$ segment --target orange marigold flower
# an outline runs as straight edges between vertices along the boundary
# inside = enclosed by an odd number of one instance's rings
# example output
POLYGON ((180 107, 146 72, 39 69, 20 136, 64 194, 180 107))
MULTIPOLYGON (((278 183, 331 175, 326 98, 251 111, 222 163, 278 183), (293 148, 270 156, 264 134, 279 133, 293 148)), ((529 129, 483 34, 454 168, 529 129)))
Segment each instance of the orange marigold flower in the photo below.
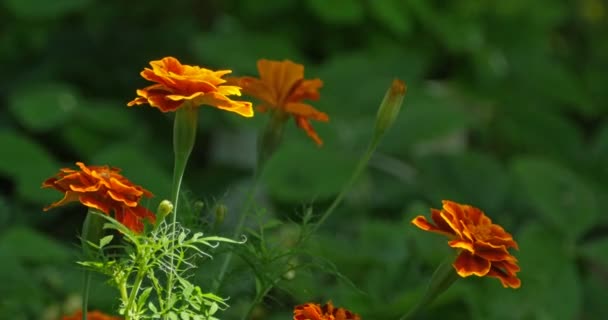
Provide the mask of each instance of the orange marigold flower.
POLYGON ((294 320, 360 320, 360 317, 356 314, 343 308, 335 308, 330 300, 328 303, 321 307, 319 304, 308 303, 296 306, 294 309, 294 320))
POLYGON ((275 61, 262 59, 257 62, 257 66, 260 78, 248 77, 243 77, 230 80, 242 87, 243 92, 265 102, 256 108, 258 111, 263 112, 269 109, 278 109, 285 113, 293 116, 297 126, 304 130, 318 145, 322 145, 322 141, 317 134, 310 123, 310 120, 328 122, 329 118, 327 114, 319 111, 310 105, 302 102, 305 99, 316 101, 320 98, 319 88, 323 87, 323 82, 318 78, 309 80, 304 78, 304 66, 293 62, 289 60, 275 61))
MULTIPOLYGON (((121 317, 111 316, 99 311, 90 311, 88 312, 87 313, 87 319, 90 320, 122 320, 122 318, 121 317)), ((82 320, 82 312, 83 311, 79 310, 73 314, 69 316, 64 316, 63 315, 62 320, 82 320)))
POLYGON ((224 70, 214 71, 196 66, 182 65, 175 57, 166 57, 162 59, 150 62, 152 69, 146 68, 140 73, 143 78, 156 83, 145 88, 137 90, 138 97, 128 103, 129 107, 136 105, 147 104, 164 112, 175 111, 187 101, 194 106, 208 105, 221 109, 237 113, 246 117, 253 117, 253 112, 251 102, 231 100, 228 96, 232 95, 241 96, 239 86, 223 85, 226 81, 221 77, 232 72, 231 70, 224 70))
POLYGON ((130 229, 136 232, 141 232, 144 226, 142 220, 147 218, 150 222, 155 223, 155 214, 139 204, 141 197, 153 197, 151 192, 139 186, 135 185, 119 173, 120 169, 104 166, 87 166, 81 162, 75 163, 81 170, 75 170, 68 168, 61 169, 59 173, 43 182, 42 188, 53 188, 64 193, 64 198, 44 208, 44 211, 73 202, 77 201, 88 207, 96 209, 110 215, 112 211, 115 219, 130 229))
POLYGON ((449 246, 461 250, 453 265, 460 277, 467 277, 472 275, 494 277, 499 279, 504 287, 519 288, 521 284, 520 279, 515 274, 520 271, 516 258, 509 253, 508 248, 518 249, 517 243, 513 240, 512 235, 505 231, 500 225, 494 224, 480 209, 450 201, 444 199, 442 210, 431 209, 431 217, 434 223, 430 223, 424 216, 418 216, 411 222, 416 226, 424 230, 442 234, 450 237, 449 246))

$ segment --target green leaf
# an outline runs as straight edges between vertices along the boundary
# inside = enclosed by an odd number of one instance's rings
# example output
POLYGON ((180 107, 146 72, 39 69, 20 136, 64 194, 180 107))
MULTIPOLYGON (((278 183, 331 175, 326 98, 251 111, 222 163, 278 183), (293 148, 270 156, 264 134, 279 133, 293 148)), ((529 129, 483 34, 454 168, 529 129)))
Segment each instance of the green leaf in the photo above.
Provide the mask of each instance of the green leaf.
POLYGON ((364 11, 363 2, 356 0, 334 0, 330 1, 322 0, 308 0, 307 3, 309 7, 319 18, 327 23, 334 24, 339 24, 350 25, 360 23, 364 17, 364 11))
POLYGON ((459 138, 473 122, 472 116, 464 109, 456 105, 450 100, 431 94, 422 90, 410 89, 405 98, 402 110, 393 127, 386 135, 382 143, 382 148, 387 149, 396 154, 409 155, 413 152, 420 154, 428 154, 433 153, 437 150, 452 150, 460 146, 459 138))
POLYGON ((80 103, 80 98, 75 88, 65 84, 55 83, 49 83, 45 84, 40 84, 30 85, 20 88, 9 97, 9 108, 21 125, 33 131, 46 131, 59 126, 67 121, 73 114, 80 103))
POLYGON ((39 145, 28 137, 8 131, 0 131, 0 150, 5 150, 0 158, 0 173, 1 173, 11 178, 15 181, 19 197, 33 203, 40 204, 49 203, 61 196, 58 193, 40 188, 42 182, 53 175, 59 170, 59 166, 49 153, 39 145))
POLYGON ((510 186, 510 181, 503 166, 495 159, 487 154, 475 153, 467 153, 452 155, 431 155, 418 158, 416 162, 419 172, 418 179, 426 195, 439 203, 440 200, 447 199, 465 203, 469 203, 484 210, 489 215, 495 217, 501 211, 510 186))
POLYGON ((584 145, 580 128, 575 125, 571 120, 552 110, 540 110, 533 105, 521 103, 518 103, 519 107, 505 106, 508 110, 498 116, 496 124, 497 133, 513 147, 520 148, 526 151, 532 151, 541 153, 548 153, 552 156, 563 158, 575 158, 583 152, 582 146, 584 145))
POLYGON ((99 247, 102 248, 106 246, 108 244, 113 240, 113 235, 109 235, 100 239, 99 243, 99 247))
POLYGON ((63 262, 69 261, 72 257, 71 252, 61 244, 45 236, 30 228, 20 226, 16 226, 4 231, 0 239, 0 250, 11 253, 13 259, 17 259, 29 263, 43 264, 63 262))
POLYGON ((514 159, 511 165, 511 170, 521 185, 522 191, 530 204, 547 222, 552 224, 572 241, 578 238, 594 224, 599 214, 599 205, 592 189, 578 176, 573 172, 549 160, 532 157, 522 157, 514 159))
POLYGON ((302 143, 292 142, 283 145, 268 162, 265 176, 270 193, 281 200, 294 202, 309 201, 316 199, 326 199, 340 192, 342 187, 350 176, 354 168, 355 160, 349 156, 334 149, 316 147, 313 143, 307 141, 302 143))
POLYGON ((371 15, 384 25, 394 33, 401 36, 405 35, 411 31, 411 19, 405 2, 400 0, 384 0, 382 1, 370 1, 369 3, 371 15))
POLYGON ((596 262, 608 267, 608 237, 605 237, 584 243, 579 246, 578 250, 580 254, 592 261, 596 262))
POLYGON ((23 19, 43 19, 60 18, 60 17, 83 9, 90 4, 91 0, 58 0, 48 1, 26 0, 4 0, 4 5, 6 9, 16 16, 23 19))

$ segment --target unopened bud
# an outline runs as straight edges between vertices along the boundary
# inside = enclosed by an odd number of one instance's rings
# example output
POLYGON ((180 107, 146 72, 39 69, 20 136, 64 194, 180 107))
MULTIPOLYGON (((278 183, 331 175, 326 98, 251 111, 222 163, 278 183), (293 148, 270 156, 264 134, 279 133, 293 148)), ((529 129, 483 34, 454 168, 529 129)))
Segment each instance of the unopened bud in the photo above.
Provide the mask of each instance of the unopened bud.
POLYGON ((402 81, 398 79, 394 79, 390 87, 387 91, 377 113, 375 133, 376 137, 381 137, 393 124, 400 110, 406 91, 406 84, 402 81))
POLYGON ((157 209, 157 217, 161 220, 162 220, 167 216, 173 212, 174 206, 169 200, 162 200, 157 209))

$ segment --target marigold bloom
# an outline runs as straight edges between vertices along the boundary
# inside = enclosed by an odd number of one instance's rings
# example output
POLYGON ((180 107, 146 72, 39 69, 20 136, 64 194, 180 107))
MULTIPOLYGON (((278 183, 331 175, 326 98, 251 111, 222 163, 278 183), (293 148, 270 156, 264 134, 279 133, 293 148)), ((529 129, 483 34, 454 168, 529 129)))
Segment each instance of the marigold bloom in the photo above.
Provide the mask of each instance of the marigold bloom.
POLYGON ((175 111, 187 101, 194 106, 208 105, 221 109, 237 113, 246 117, 253 117, 252 106, 250 102, 231 100, 228 96, 232 95, 241 96, 240 87, 223 84, 227 81, 221 78, 232 70, 224 70, 214 71, 196 66, 182 65, 175 57, 166 57, 162 59, 150 62, 152 69, 146 68, 140 73, 143 78, 156 83, 145 88, 137 90, 138 97, 128 103, 129 107, 136 105, 147 104, 164 112, 170 112, 175 111))
POLYGON ((88 207, 96 209, 109 215, 113 212, 114 218, 130 229, 136 232, 141 232, 144 226, 142 220, 147 219, 154 224, 155 214, 139 204, 141 197, 153 197, 151 192, 134 184, 120 174, 120 169, 104 166, 87 166, 81 162, 75 163, 81 170, 75 170, 68 168, 61 169, 59 173, 43 182, 42 188, 53 188, 64 193, 64 198, 44 208, 44 211, 73 202, 77 201, 88 207))
MULTIPOLYGON (((122 320, 122 318, 108 315, 103 313, 104 312, 96 311, 91 311, 87 312, 87 319, 90 320, 122 320)), ((69 316, 64 316, 63 315, 62 320, 82 320, 82 311, 80 310, 69 316)))
POLYGON ((442 234, 450 237, 449 246, 461 250, 453 265, 460 277, 467 277, 472 275, 494 277, 498 278, 504 287, 519 288, 521 284, 520 279, 515 274, 520 271, 516 258, 509 253, 508 248, 518 249, 517 243, 513 240, 512 235, 506 232, 500 225, 494 224, 480 209, 467 205, 459 204, 455 202, 443 200, 443 210, 431 209, 431 217, 434 223, 430 223, 424 216, 418 216, 411 222, 416 226, 424 230, 442 234))
POLYGON ((262 59, 257 62, 257 66, 260 78, 248 77, 244 77, 232 79, 230 81, 237 84, 242 88, 243 92, 260 100, 264 103, 256 108, 259 112, 264 112, 270 109, 278 109, 285 113, 293 116, 297 126, 305 131, 309 137, 313 139, 318 145, 322 145, 322 141, 317 134, 310 123, 310 120, 328 122, 329 118, 327 114, 319 111, 310 105, 302 102, 305 99, 316 101, 320 96, 318 89, 323 86, 323 82, 318 78, 310 80, 304 78, 304 66, 293 62, 289 60, 275 61, 262 59))
POLYGON ((360 320, 360 317, 356 314, 349 311, 343 308, 335 308, 330 300, 328 303, 321 307, 319 304, 308 303, 296 306, 294 309, 294 320, 360 320))

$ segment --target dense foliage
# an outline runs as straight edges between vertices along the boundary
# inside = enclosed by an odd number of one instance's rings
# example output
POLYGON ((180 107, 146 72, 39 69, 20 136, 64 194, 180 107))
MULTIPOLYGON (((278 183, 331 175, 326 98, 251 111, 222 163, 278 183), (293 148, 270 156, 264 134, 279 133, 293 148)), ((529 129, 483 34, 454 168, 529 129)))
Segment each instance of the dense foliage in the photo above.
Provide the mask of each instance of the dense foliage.
MULTIPOLYGON (((235 75, 255 75, 258 58, 289 59, 305 64, 307 76, 321 78, 325 83, 315 107, 329 114, 331 122, 315 124, 325 143, 320 149, 290 123, 284 144, 270 163, 257 204, 277 243, 288 244, 307 211, 319 212, 341 189, 370 136, 380 99, 394 76, 409 84, 404 108, 345 203, 318 232, 307 249, 319 269, 293 273, 268 295, 256 312, 259 319, 290 319, 293 306, 306 301, 333 301, 359 313, 365 319, 396 319, 423 291, 430 273, 449 251, 443 239, 421 232, 410 224, 412 218, 447 199, 473 204, 511 231, 519 244, 522 288, 505 291, 495 280, 467 278, 458 282, 431 308, 433 319, 602 319, 608 282, 608 217, 600 207, 608 198, 608 74, 608 6, 601 0, 561 1, 478 1, 252 0, 200 1, 188 0, 136 2, 79 0, 0 0, 0 105, 0 258, 0 319, 52 319, 77 303, 82 277, 74 260, 85 209, 73 206, 42 214, 41 208, 56 200, 59 194, 40 189, 41 182, 60 168, 81 161, 93 164, 112 164, 156 195, 147 205, 152 209, 169 196, 171 184, 171 116, 152 110, 125 107, 143 83, 138 73, 149 61, 172 55, 187 63, 232 70, 235 75)), ((201 112, 197 142, 185 182, 193 221, 202 222, 220 210, 225 213, 224 230, 234 223, 255 163, 255 137, 267 118, 262 113, 250 120, 209 108, 201 112)), ((228 276, 231 308, 220 318, 235 319, 251 298, 252 274, 236 272, 228 276)), ((117 302, 108 286, 98 280, 91 306, 111 311, 117 302)), ((203 286, 209 286, 204 264, 197 269, 203 286)))

